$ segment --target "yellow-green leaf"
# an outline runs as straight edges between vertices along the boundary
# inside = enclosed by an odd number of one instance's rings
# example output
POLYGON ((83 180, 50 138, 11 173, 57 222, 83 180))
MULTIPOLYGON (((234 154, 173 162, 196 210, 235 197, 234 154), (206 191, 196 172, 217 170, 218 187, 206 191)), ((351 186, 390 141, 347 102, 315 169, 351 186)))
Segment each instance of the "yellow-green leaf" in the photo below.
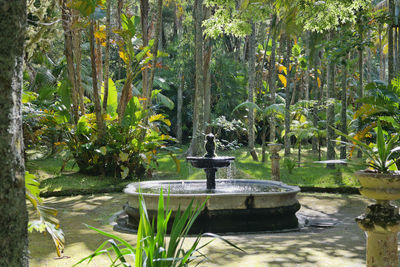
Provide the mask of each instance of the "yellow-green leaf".
POLYGON ((101 146, 103 147, 100 147, 100 151, 103 156, 105 156, 107 151, 107 148, 105 146, 101 146))
POLYGON ((128 176, 129 172, 129 168, 122 166, 121 167, 122 171, 121 172, 121 178, 124 179, 128 176))
POLYGON ((284 86, 285 88, 287 85, 287 80, 285 76, 281 74, 278 74, 278 77, 284 86))
POLYGON ((285 74, 286 76, 287 74, 287 69, 284 65, 280 65, 278 69, 280 73, 281 72, 283 71, 285 74))
POLYGON ((120 151, 119 156, 122 162, 124 162, 128 161, 129 155, 129 154, 122 152, 121 153, 120 151))

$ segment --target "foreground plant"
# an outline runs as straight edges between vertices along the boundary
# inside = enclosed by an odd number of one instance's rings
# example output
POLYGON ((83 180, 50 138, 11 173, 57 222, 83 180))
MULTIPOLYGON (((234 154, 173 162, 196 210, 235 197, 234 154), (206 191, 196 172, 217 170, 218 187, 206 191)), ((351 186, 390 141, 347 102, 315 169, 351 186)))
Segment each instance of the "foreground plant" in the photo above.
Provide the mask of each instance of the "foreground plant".
POLYGON ((45 231, 50 234, 52 238, 56 248, 57 254, 60 257, 63 251, 65 242, 63 230, 59 228, 59 220, 55 217, 57 214, 57 210, 53 208, 42 205, 43 201, 39 195, 40 193, 39 182, 35 180, 36 176, 26 171, 25 177, 26 199, 29 200, 33 207, 38 218, 37 220, 30 220, 28 224, 28 231, 31 232, 35 230, 41 233, 45 231))
POLYGON ((123 239, 113 234, 107 233, 88 225, 87 227, 94 230, 110 239, 101 244, 92 254, 84 258, 74 265, 75 266, 86 261, 89 263, 96 257, 104 254, 108 256, 111 262, 110 266, 118 265, 131 266, 130 262, 133 262, 135 267, 148 266, 160 267, 167 266, 185 266, 194 261, 202 262, 208 258, 199 251, 217 238, 223 241, 233 247, 241 251, 244 251, 225 239, 215 234, 209 233, 199 234, 188 250, 182 247, 190 229, 204 207, 206 202, 194 208, 193 205, 193 200, 183 212, 179 209, 176 214, 170 231, 168 243, 166 238, 168 225, 172 212, 168 207, 169 197, 167 197, 167 204, 165 207, 162 189, 161 189, 158 206, 158 210, 156 222, 154 220, 150 221, 147 211, 144 199, 140 195, 140 219, 137 234, 137 242, 136 246, 130 244, 123 239), (213 237, 213 239, 200 246, 201 237, 213 237))

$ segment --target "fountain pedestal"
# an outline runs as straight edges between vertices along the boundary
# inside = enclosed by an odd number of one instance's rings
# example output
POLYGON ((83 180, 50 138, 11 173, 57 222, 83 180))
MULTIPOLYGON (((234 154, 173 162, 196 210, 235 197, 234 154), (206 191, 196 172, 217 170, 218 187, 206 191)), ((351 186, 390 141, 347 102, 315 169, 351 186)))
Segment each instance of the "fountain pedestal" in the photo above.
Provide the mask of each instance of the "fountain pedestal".
POLYGON ((236 158, 232 157, 218 157, 215 153, 216 144, 215 143, 215 138, 213 134, 207 134, 206 137, 205 148, 207 153, 202 157, 185 157, 191 163, 193 167, 198 168, 204 169, 206 176, 207 181, 206 185, 208 190, 215 190, 216 186, 215 179, 215 175, 218 168, 227 167, 229 166, 231 162, 236 158))
POLYGON ((207 183, 206 184, 208 190, 212 190, 216 188, 215 178, 217 170, 216 168, 208 168, 210 169, 205 169, 207 183))
POLYGON ((268 144, 268 149, 271 154, 270 158, 271 160, 271 174, 272 180, 279 181, 280 181, 280 166, 279 162, 281 158, 278 153, 280 150, 282 146, 281 144, 268 144))
POLYGON ((390 204, 389 201, 383 201, 376 204, 369 205, 366 210, 365 214, 358 217, 356 221, 361 229, 367 233, 367 247, 366 251, 367 257, 367 267, 377 267, 381 266, 394 267, 399 266, 398 263, 397 235, 400 228, 400 221, 399 208, 390 204))
POLYGON ((358 225, 367 235, 367 245, 366 254, 368 267, 381 267, 379 266, 395 267, 399 266, 398 257, 398 249, 397 236, 400 229, 400 216, 398 207, 390 203, 391 200, 395 200, 400 198, 400 175, 382 174, 377 173, 357 172, 356 175, 361 184, 360 193, 368 198, 375 199, 376 203, 368 206, 364 214, 356 218, 358 225))

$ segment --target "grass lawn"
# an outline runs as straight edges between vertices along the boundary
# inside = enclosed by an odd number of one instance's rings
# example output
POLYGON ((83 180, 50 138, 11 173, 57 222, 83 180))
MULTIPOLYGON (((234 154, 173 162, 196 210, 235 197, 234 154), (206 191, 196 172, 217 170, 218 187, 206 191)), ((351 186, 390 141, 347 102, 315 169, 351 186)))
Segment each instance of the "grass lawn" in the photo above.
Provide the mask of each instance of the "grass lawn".
MULTIPOLYGON (((60 173, 62 162, 58 157, 51 157, 44 159, 29 160, 26 164, 26 169, 30 172, 37 175, 44 192, 55 192, 59 191, 70 192, 78 191, 99 192, 105 189, 112 191, 122 190, 132 180, 123 180, 112 177, 95 176, 91 176, 78 173, 78 169, 72 161, 68 163, 64 171, 60 173)), ((353 187, 359 185, 353 174, 356 170, 362 169, 363 165, 361 160, 354 160, 347 166, 337 165, 336 169, 326 169, 325 164, 313 163, 317 160, 317 156, 306 150, 303 149, 301 167, 296 166, 293 170, 292 175, 283 165, 283 159, 281 159, 281 180, 285 183, 293 185, 321 187, 353 187)), ((225 178, 229 175, 237 179, 252 179, 267 180, 271 178, 271 173, 269 155, 266 163, 256 162, 252 160, 251 155, 243 148, 234 151, 222 152, 217 153, 220 155, 231 155, 236 157, 233 168, 227 169, 222 169, 217 172, 217 178, 225 178)), ((175 163, 169 155, 165 154, 159 154, 158 164, 153 166, 153 177, 146 179, 156 180, 171 179, 175 180, 180 179, 184 180, 205 179, 205 175, 202 170, 198 170, 190 166, 186 161, 183 154, 177 155, 180 160, 180 170, 178 173, 175 163)), ((259 156, 261 159, 261 149, 258 148, 259 156)), ((293 150, 293 155, 297 152, 293 150)))

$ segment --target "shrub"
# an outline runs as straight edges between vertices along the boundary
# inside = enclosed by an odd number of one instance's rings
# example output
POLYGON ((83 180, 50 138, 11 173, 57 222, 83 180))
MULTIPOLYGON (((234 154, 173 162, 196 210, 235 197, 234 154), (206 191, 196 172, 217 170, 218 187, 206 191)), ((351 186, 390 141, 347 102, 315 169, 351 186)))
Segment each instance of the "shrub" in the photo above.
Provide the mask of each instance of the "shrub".
POLYGON ((234 119, 231 121, 227 120, 225 116, 220 116, 212 121, 210 124, 212 131, 216 136, 216 142, 218 150, 231 150, 236 149, 240 147, 247 142, 247 129, 245 125, 241 121, 234 119))
POLYGON ((296 161, 290 158, 284 158, 284 163, 283 161, 284 166, 288 169, 289 174, 292 174, 293 173, 293 169, 294 169, 296 165, 296 161))
POLYGON ((75 160, 81 172, 93 175, 104 174, 120 178, 151 176, 151 164, 156 162, 158 153, 160 149, 167 149, 166 145, 175 139, 165 134, 160 131, 160 124, 170 127, 170 122, 161 114, 157 114, 150 116, 146 122, 146 111, 143 110, 138 98, 134 97, 130 101, 127 107, 125 116, 120 123, 116 118, 106 117, 107 126, 106 135, 99 141, 95 116, 94 113, 87 114, 81 117, 76 127, 72 127, 66 134, 66 145, 70 153, 65 157, 68 159, 72 156, 75 160))

